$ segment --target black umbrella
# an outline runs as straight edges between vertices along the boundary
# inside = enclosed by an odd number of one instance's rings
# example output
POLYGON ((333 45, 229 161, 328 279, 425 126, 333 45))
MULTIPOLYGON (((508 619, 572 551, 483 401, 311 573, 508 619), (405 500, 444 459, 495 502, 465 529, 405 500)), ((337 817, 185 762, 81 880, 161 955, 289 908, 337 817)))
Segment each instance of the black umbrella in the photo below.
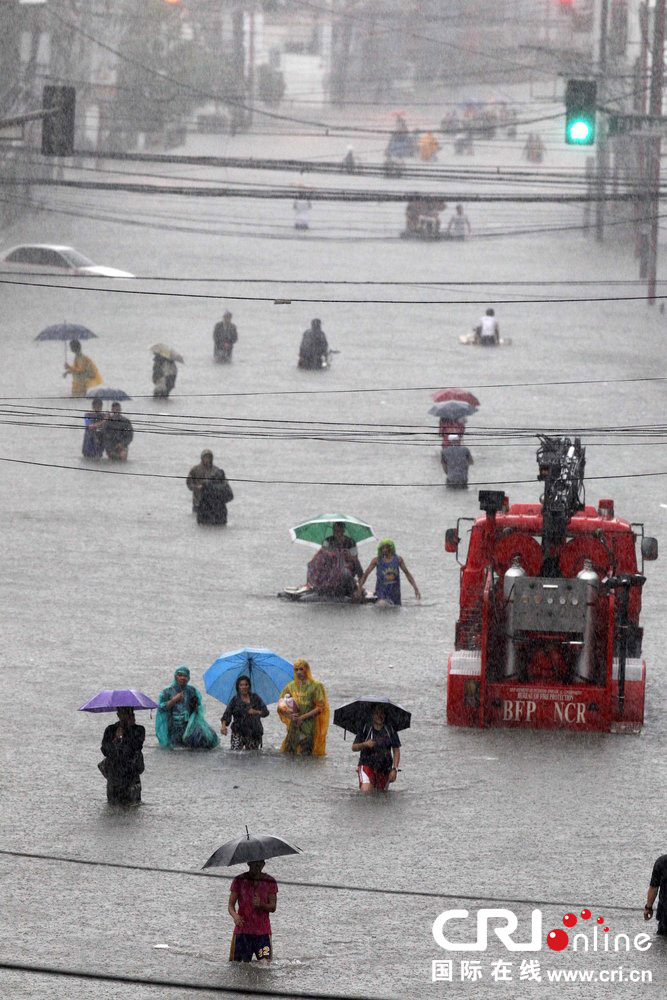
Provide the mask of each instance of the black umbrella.
POLYGON ((365 695, 355 701, 335 710, 333 724, 353 733, 359 733, 370 721, 373 709, 378 706, 384 709, 387 723, 397 731, 409 728, 411 721, 411 713, 397 705, 385 696, 365 695))
POLYGON ((246 826, 246 834, 225 843, 212 854, 203 867, 205 869, 211 867, 224 867, 261 860, 265 860, 277 856, 302 853, 300 848, 290 845, 282 839, 271 835, 250 835, 246 826))

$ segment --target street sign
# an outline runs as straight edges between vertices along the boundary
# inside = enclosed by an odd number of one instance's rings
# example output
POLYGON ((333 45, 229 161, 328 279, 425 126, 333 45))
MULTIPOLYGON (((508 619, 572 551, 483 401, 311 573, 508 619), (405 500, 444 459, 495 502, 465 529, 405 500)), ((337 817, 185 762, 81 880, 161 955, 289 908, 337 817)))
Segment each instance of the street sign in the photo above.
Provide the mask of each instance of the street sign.
POLYGON ((667 117, 663 117, 629 114, 614 114, 608 116, 608 135, 612 137, 622 135, 650 138, 662 138, 667 137, 667 117))

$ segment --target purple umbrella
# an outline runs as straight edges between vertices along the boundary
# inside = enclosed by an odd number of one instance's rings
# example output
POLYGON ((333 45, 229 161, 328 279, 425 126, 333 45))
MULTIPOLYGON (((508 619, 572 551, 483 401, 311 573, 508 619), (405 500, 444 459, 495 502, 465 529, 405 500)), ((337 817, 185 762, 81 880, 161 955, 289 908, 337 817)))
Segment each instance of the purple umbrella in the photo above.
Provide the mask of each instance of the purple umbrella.
POLYGON ((134 689, 123 689, 121 690, 104 690, 100 692, 80 707, 79 711, 96 712, 112 712, 121 707, 129 707, 137 710, 158 708, 157 704, 149 697, 141 692, 134 689))

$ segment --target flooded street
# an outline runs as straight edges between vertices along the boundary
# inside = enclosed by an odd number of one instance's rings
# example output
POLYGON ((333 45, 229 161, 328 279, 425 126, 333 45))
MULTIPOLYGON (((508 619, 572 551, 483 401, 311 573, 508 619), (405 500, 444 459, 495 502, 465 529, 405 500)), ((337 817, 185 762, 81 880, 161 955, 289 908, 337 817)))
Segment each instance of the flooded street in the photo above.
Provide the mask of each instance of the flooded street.
MULTIPOLYGON (((519 979, 519 963, 533 954, 509 955, 493 935, 481 955, 483 980, 462 983, 454 953, 454 981, 431 982, 432 961, 449 959, 430 933, 434 919, 445 909, 509 907, 518 915, 520 940, 528 940, 531 910, 542 909, 545 932, 584 907, 630 938, 646 929, 641 913, 653 859, 665 850, 662 826, 666 625, 664 560, 647 565, 642 617, 648 677, 645 726, 640 736, 455 729, 445 725, 446 670, 458 608, 458 565, 444 550, 445 529, 478 512, 478 488, 505 489, 512 502, 538 502, 534 433, 549 428, 580 434, 587 451, 587 502, 611 496, 618 514, 664 541, 667 459, 664 441, 645 430, 664 421, 665 316, 640 301, 545 302, 541 300, 642 294, 639 286, 603 284, 636 278, 636 264, 613 238, 600 248, 582 231, 579 205, 523 206, 468 204, 474 237, 462 244, 401 241, 403 204, 313 203, 308 233, 295 232, 291 202, 40 189, 47 208, 4 233, 3 243, 62 241, 141 280, 89 283, 99 290, 4 285, 0 510, 5 531, 2 589, 4 671, 1 961, 243 989, 383 997, 583 995, 584 989, 519 979), (161 750, 147 712, 136 719, 147 728, 142 808, 122 814, 109 809, 97 764, 103 727, 113 718, 76 712, 100 688, 136 687, 156 698, 183 663, 203 693, 202 673, 222 652, 243 646, 267 647, 290 659, 305 656, 335 708, 367 691, 380 691, 412 712, 396 784, 388 796, 360 797, 350 736, 331 726, 325 759, 285 759, 278 751, 285 730, 271 705, 261 754, 232 754, 228 739, 210 754, 161 750), (277 591, 304 583, 309 550, 290 542, 289 526, 330 508, 367 520, 379 538, 392 537, 422 591, 420 603, 404 583, 402 609, 285 603, 277 591), (280 834, 305 852, 266 864, 279 883, 271 968, 229 964, 228 874, 197 876, 211 852, 246 826, 280 834), (62 345, 33 342, 42 327, 65 320, 89 326, 100 338, 83 344, 107 382, 134 397, 122 406, 136 428, 126 466, 82 460, 81 402, 67 397, 62 345), (475 459, 468 491, 445 490, 429 394, 447 384, 470 388, 482 402, 466 437, 475 459), (183 477, 209 447, 235 489, 226 529, 198 527, 183 477), (168 342, 186 357, 170 400, 153 401, 149 345, 168 342), (329 371, 305 372, 296 368, 300 336, 317 316, 337 354, 329 371), (458 343, 491 304, 512 347, 484 352, 458 343), (231 367, 212 363, 212 327, 228 307, 240 332, 231 367), (512 983, 491 980, 491 965, 502 958, 514 962, 512 983), (564 230, 510 235, 509 230, 560 226, 564 230), (618 426, 642 429, 635 437, 613 433, 618 426)), ((0 967, 0 994, 9 998, 152 998, 155 988, 17 973, 0 967)), ((664 996, 666 953, 656 938, 648 952, 538 954, 543 969, 650 969, 640 996, 664 996)), ((639 996, 630 987, 598 981, 584 988, 588 997, 639 996)), ((156 173, 221 180, 211 168, 171 167, 156 173)), ((224 140, 226 156, 254 153, 249 136, 224 140)), ((206 718, 218 730, 223 705, 204 694, 206 718)), ((358 549, 364 568, 376 552, 372 542, 358 549)), ((177 1000, 195 995, 186 988, 160 992, 177 1000)), ((292 185, 304 178, 285 174, 270 182, 292 185)))

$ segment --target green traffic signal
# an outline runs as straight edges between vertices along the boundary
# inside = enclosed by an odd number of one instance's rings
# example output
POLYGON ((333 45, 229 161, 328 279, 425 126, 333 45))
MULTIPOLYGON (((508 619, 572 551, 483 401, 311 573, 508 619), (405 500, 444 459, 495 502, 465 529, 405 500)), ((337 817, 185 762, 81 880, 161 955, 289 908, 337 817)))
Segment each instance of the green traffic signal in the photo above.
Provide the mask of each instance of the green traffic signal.
POLYGON ((567 123, 567 133, 566 140, 569 144, 588 145, 592 144, 594 137, 594 130, 590 121, 579 118, 574 118, 567 123))
POLYGON ((595 141, 596 123, 596 82, 591 80, 568 80, 565 92, 565 143, 583 146, 593 145, 595 141))

